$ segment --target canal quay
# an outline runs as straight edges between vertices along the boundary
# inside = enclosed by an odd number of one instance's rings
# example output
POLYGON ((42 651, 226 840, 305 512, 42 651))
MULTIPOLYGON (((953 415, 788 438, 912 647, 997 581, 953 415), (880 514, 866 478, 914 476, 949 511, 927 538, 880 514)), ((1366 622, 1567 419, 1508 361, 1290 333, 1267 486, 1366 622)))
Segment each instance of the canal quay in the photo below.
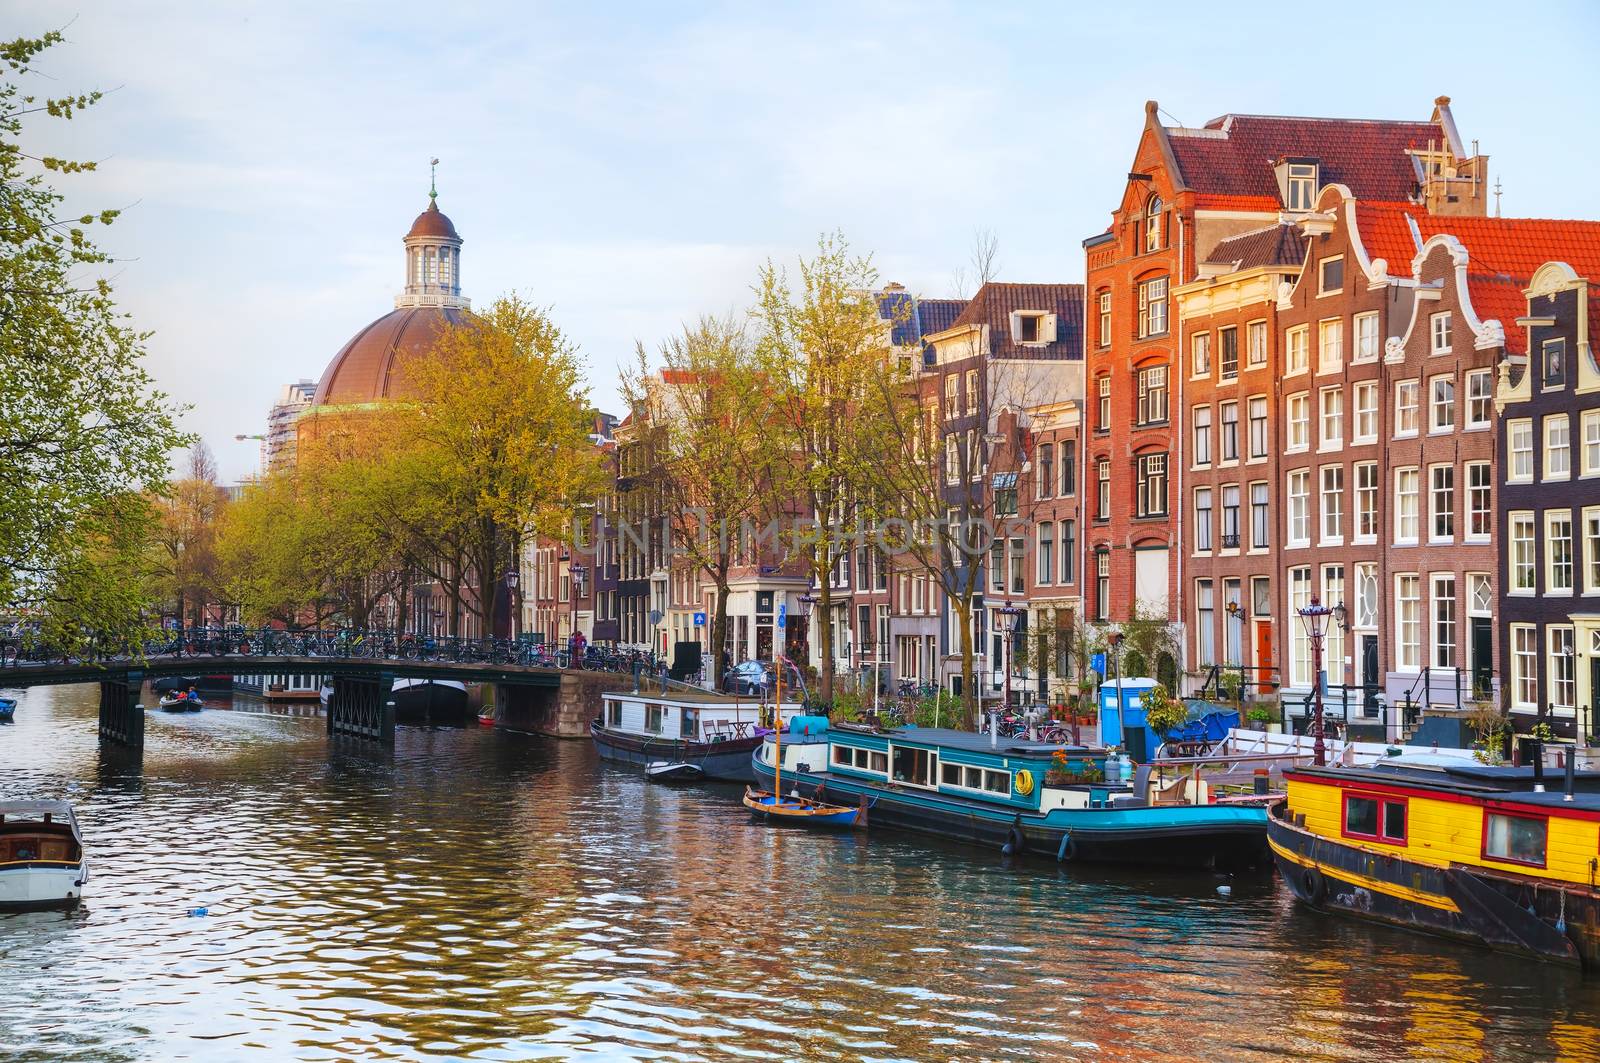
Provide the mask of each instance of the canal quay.
POLYGON ((1405 1060, 1581 1061, 1600 1052, 1600 983, 1563 970, 1305 910, 1271 874, 1239 878, 1060 865, 888 830, 817 835, 755 824, 730 785, 665 788, 599 761, 592 745, 483 728, 397 728, 394 747, 329 737, 320 714, 240 699, 187 715, 149 714, 143 757, 96 740, 97 687, 66 686, 23 691, 15 722, 0 727, 0 793, 73 802, 94 870, 78 911, 0 915, 0 1054, 9 1059, 147 1060, 338 1059, 1405 1060))

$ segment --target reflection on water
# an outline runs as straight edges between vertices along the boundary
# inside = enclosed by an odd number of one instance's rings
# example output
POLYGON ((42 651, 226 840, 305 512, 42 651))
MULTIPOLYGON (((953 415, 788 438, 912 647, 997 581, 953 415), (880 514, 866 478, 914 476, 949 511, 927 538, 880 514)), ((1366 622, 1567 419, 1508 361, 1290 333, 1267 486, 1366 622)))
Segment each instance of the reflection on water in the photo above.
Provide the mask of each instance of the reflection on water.
POLYGON ((1592 1060, 1600 1043, 1600 981, 1300 910, 1270 878, 1235 882, 1231 900, 1215 895, 1216 878, 1063 870, 1043 862, 1010 867, 995 853, 888 834, 825 836, 755 826, 738 805, 736 788, 668 790, 598 764, 589 747, 488 731, 401 729, 393 751, 328 741, 321 721, 260 703, 182 715, 150 714, 143 758, 97 746, 93 688, 29 691, 13 725, 0 728, 0 795, 67 797, 78 805, 95 871, 79 913, 0 916, 0 1044, 10 1055, 89 1059, 605 1058, 1245 1060, 1592 1060))

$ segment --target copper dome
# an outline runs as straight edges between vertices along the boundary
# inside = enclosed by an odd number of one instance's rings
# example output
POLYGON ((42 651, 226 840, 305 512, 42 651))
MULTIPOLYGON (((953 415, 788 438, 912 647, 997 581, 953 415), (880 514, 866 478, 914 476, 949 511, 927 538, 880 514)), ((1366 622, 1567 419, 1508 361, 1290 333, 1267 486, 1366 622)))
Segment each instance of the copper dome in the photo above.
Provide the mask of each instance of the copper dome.
POLYGON ((438 209, 436 201, 431 198, 427 209, 417 216, 405 239, 420 238, 435 238, 459 241, 460 239, 450 219, 438 209))
POLYGON ((407 357, 426 354, 446 327, 465 323, 472 319, 466 310, 447 307, 409 307, 395 310, 379 318, 360 331, 334 357, 322 377, 313 400, 316 405, 341 405, 366 403, 406 396, 406 388, 398 373, 397 363, 407 357))

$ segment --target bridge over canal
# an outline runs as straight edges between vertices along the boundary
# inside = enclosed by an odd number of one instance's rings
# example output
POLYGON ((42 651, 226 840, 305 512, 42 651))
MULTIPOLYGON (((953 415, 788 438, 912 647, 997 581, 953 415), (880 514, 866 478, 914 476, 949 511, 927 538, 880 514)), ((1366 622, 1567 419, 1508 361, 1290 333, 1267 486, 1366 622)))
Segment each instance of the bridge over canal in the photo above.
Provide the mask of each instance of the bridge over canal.
POLYGON ((302 650, 308 642, 273 637, 282 633, 267 632, 251 637, 230 636, 225 651, 193 652, 192 646, 208 644, 178 640, 163 652, 112 656, 93 661, 51 656, 44 650, 0 655, 0 689, 52 685, 97 683, 100 688, 99 729, 101 740, 142 749, 145 707, 141 701, 144 681, 204 674, 254 675, 309 674, 328 676, 333 687, 327 710, 328 733, 390 743, 394 741, 395 711, 391 695, 395 678, 446 680, 492 685, 496 690, 496 725, 566 737, 587 736, 588 721, 599 714, 602 691, 630 688, 651 678, 652 662, 640 657, 589 659, 582 668, 568 666, 563 654, 548 656, 496 640, 429 639, 423 649, 417 644, 342 632, 337 641, 355 652, 271 652, 285 641, 302 650))

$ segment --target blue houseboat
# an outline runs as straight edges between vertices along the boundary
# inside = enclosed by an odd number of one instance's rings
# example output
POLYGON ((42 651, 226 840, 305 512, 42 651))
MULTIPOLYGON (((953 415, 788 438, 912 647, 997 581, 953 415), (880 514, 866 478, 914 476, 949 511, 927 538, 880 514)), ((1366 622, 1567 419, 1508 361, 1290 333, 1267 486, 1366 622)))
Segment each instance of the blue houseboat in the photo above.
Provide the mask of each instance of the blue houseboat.
MULTIPOLYGON (((1266 803, 1212 803, 1207 783, 1187 774, 1166 786, 1151 785, 1148 769, 1141 768, 1132 783, 1105 782, 1108 758, 1106 750, 1032 743, 946 729, 904 727, 886 731, 838 724, 818 734, 785 736, 782 744, 784 792, 848 806, 866 799, 868 824, 910 829, 1065 860, 1154 864, 1211 868, 1267 867, 1268 863, 1266 803)), ((753 754, 752 771, 758 786, 770 787, 774 777, 774 744, 769 738, 753 754)))

